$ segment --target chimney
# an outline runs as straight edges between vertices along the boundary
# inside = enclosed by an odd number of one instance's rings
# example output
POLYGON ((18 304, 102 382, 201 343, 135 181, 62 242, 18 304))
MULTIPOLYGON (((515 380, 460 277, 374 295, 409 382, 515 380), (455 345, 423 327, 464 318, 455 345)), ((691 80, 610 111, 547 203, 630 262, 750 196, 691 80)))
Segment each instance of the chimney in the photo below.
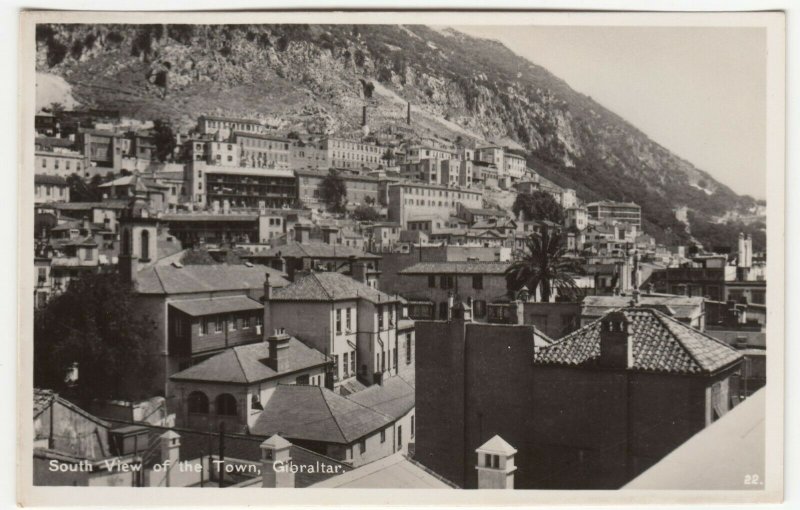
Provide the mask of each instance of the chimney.
POLYGON ((367 107, 365 104, 362 108, 362 119, 361 126, 363 127, 367 125, 367 107))
POLYGON ((309 242, 310 233, 311 227, 307 225, 297 223, 294 228, 295 230, 295 239, 297 243, 305 244, 309 242))
POLYGON ((175 466, 179 463, 180 443, 180 435, 170 429, 159 437, 162 463, 166 466, 165 473, 165 484, 168 488, 170 484, 171 473, 176 470, 175 466))
POLYGON ((498 435, 495 436, 475 450, 477 454, 478 489, 514 489, 514 473, 517 469, 514 463, 514 456, 518 451, 510 445, 498 435))
POLYGON ((351 266, 351 275, 353 279, 362 283, 367 284, 367 264, 362 261, 356 261, 351 266))
POLYGON ((600 344, 600 352, 599 365, 604 368, 623 369, 627 368, 632 365, 632 347, 629 336, 631 332, 629 322, 623 311, 616 311, 608 313, 601 321, 600 344))
POLYGON ((290 469, 275 469, 276 464, 281 467, 288 467, 291 462, 291 448, 292 444, 277 434, 275 434, 260 445, 262 452, 261 462, 262 488, 295 488, 295 479, 294 472, 290 469))
POLYGON ((407 117, 406 121, 410 126, 411 122, 411 104, 409 101, 407 104, 407 117))
POLYGON ((268 366, 277 372, 282 372, 288 369, 289 353, 289 335, 285 333, 285 328, 274 329, 273 335, 267 339, 269 346, 269 357, 267 363, 268 366))

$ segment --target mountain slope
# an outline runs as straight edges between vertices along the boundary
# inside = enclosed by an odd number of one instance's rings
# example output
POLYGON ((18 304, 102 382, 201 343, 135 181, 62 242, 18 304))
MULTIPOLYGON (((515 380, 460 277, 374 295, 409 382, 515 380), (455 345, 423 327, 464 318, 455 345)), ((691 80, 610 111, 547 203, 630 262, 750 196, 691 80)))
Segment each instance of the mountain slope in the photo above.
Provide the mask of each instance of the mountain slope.
POLYGON ((47 25, 37 29, 37 70, 62 76, 72 87, 73 96, 84 105, 115 109, 140 118, 166 118, 188 128, 199 114, 212 113, 260 118, 287 130, 348 134, 359 131, 362 105, 368 104, 371 131, 400 136, 412 130, 458 140, 510 138, 525 147, 532 167, 558 184, 575 188, 584 200, 603 198, 635 201, 642 206, 646 229, 660 239, 689 237, 685 225, 675 219, 673 209, 687 205, 692 222, 706 224, 730 211, 747 211, 755 205, 754 199, 739 196, 704 172, 666 150, 629 123, 542 68, 518 56, 499 43, 473 38, 451 30, 435 30, 424 26, 368 25, 237 25, 233 26, 145 25, 47 25), (412 102, 413 126, 405 125, 406 101, 412 102))

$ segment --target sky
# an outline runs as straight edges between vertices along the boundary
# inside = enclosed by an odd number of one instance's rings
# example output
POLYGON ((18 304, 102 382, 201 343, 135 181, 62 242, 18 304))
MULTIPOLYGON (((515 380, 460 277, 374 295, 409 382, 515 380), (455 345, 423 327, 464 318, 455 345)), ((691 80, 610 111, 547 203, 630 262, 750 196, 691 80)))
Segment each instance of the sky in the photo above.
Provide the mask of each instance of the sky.
POLYGON ((527 26, 455 26, 457 30, 478 37, 498 40, 519 55, 545 68, 568 83, 573 89, 587 95, 632 123, 655 141, 730 187, 737 193, 766 198, 766 31, 762 28, 679 27, 527 26))

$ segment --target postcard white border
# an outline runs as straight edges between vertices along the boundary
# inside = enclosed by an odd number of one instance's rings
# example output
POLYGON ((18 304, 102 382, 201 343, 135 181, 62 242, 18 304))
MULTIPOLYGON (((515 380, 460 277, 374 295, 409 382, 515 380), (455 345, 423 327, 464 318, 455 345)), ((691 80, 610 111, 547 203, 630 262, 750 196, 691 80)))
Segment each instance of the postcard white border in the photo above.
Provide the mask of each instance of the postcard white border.
POLYGON ((763 491, 442 491, 423 490, 271 489, 241 489, 228 492, 214 502, 229 505, 436 505, 478 506, 559 504, 568 505, 719 503, 746 504, 760 502, 780 502, 783 494, 784 341, 785 159, 786 146, 785 129, 785 16, 778 12, 721 13, 499 12, 420 12, 398 11, 362 12, 171 12, 62 12, 41 11, 23 13, 20 18, 19 107, 19 219, 17 413, 17 477, 18 501, 26 506, 98 505, 207 506, 219 489, 198 490, 179 488, 32 487, 32 346, 33 286, 33 247, 30 241, 33 230, 33 179, 23 174, 23 168, 33 168, 33 144, 35 101, 35 54, 34 23, 194 23, 203 24, 272 23, 378 24, 483 25, 706 26, 752 26, 767 28, 767 161, 768 325, 767 332, 770 352, 767 358, 766 483, 763 491))

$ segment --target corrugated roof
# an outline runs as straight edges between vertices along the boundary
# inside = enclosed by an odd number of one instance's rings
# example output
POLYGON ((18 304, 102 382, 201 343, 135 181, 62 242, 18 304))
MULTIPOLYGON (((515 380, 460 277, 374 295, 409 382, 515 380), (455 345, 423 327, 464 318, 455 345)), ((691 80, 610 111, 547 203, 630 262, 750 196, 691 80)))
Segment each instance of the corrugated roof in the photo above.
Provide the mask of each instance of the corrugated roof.
POLYGON ((194 317, 207 315, 256 310, 263 310, 263 305, 259 302, 245 296, 233 296, 229 297, 213 298, 170 302, 170 306, 194 317))
POLYGON ((324 354, 306 345, 292 336, 289 340, 287 367, 279 373, 266 365, 266 361, 269 357, 269 346, 267 342, 259 342, 252 344, 234 347, 212 357, 200 363, 171 376, 171 380, 236 383, 243 384, 250 384, 270 379, 283 374, 321 365, 328 361, 324 354))
POLYGON ((170 265, 146 267, 137 273, 137 292, 141 294, 175 294, 233 290, 243 290, 263 288, 266 273, 270 273, 270 284, 274 287, 283 287, 289 283, 279 271, 266 266, 256 265, 249 267, 245 265, 189 265, 179 268, 170 265))
MULTIPOLYGON (((702 333, 652 308, 643 308, 633 307, 613 311, 622 313, 630 325, 631 331, 627 342, 632 343, 632 363, 627 369, 658 372, 688 374, 713 373, 743 358, 741 354, 727 344, 702 333)), ((602 318, 589 324, 558 341, 537 351, 534 356, 534 362, 542 364, 581 365, 598 359, 600 355, 600 339, 602 318)))
POLYGON ((391 377, 384 380, 383 385, 375 384, 365 389, 348 396, 349 399, 360 404, 370 408, 395 420, 400 418, 414 408, 415 402, 415 391, 414 387, 400 377, 391 377))
POLYGON ((363 437, 391 424, 391 420, 383 415, 320 386, 290 385, 278 385, 252 429, 253 434, 270 436, 276 432, 289 439, 315 441, 340 444, 350 444, 363 437))
POLYGON ((421 262, 398 272, 398 274, 504 274, 510 264, 509 262, 483 261, 453 261, 449 262, 421 262))
POLYGON ((382 292, 341 273, 335 272, 312 272, 297 279, 283 288, 276 290, 273 294, 273 299, 277 301, 331 301, 357 299, 364 299, 373 303, 382 303, 399 302, 398 298, 382 292))
POLYGON ((34 184, 48 184, 53 185, 66 186, 67 182, 65 178, 58 176, 49 175, 43 174, 35 174, 34 179, 34 184))

